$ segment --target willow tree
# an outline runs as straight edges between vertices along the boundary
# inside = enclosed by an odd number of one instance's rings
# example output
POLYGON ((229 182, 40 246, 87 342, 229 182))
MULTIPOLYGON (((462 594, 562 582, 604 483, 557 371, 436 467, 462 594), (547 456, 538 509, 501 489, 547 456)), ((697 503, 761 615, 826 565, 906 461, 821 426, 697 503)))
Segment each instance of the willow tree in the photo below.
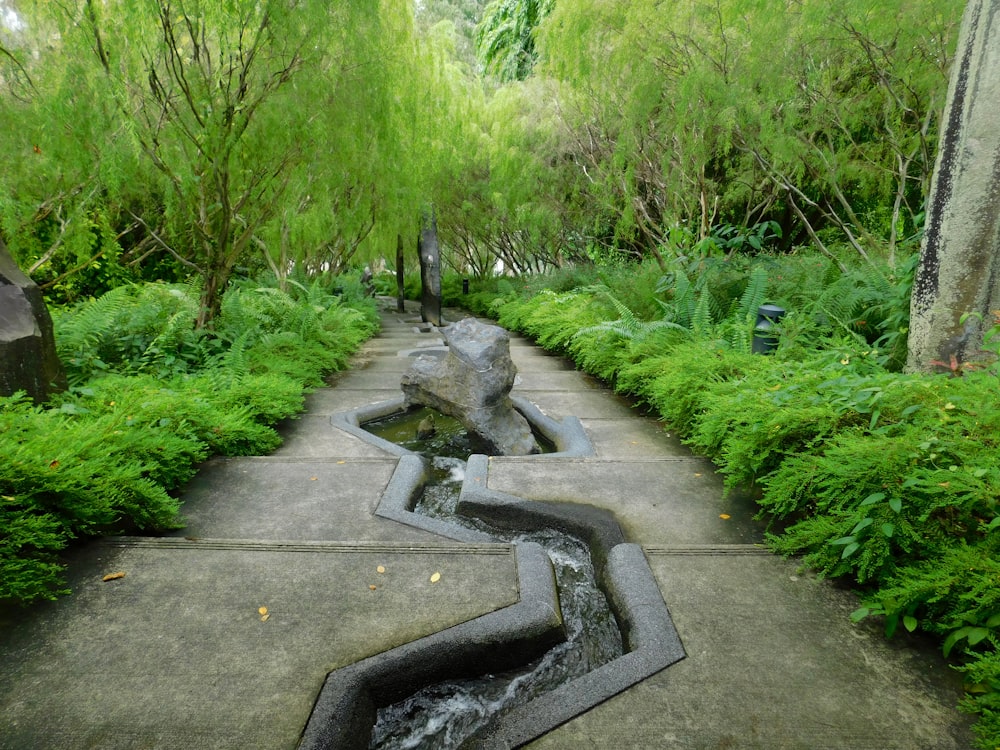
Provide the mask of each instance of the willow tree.
MULTIPOLYGON (((116 256, 120 255, 118 218, 104 199, 116 178, 109 164, 117 160, 111 152, 123 150, 119 118, 113 117, 113 106, 105 108, 103 98, 88 95, 94 71, 86 54, 64 55, 65 42, 60 39, 48 13, 54 6, 39 7, 21 2, 19 15, 5 36, 9 55, 0 55, 0 158, 6 166, 0 175, 0 226, 12 254, 24 270, 52 297, 71 302, 79 294, 103 291, 121 272, 116 256)), ((127 182, 142 184, 132 173, 127 182)))
POLYGON ((339 16, 352 13, 352 3, 330 6, 322 2, 270 0, 233 0, 223 3, 194 0, 150 0, 104 3, 85 0, 73 22, 88 32, 93 53, 108 77, 109 89, 136 145, 163 178, 165 208, 173 223, 172 242, 161 241, 174 256, 200 276, 202 287, 198 326, 208 325, 220 309, 222 294, 238 261, 247 254, 257 231, 272 218, 281 204, 291 168, 301 157, 301 146, 287 135, 295 129, 274 128, 273 110, 292 80, 321 53, 318 42, 339 16))
POLYGON ((492 0, 484 10, 482 19, 476 30, 477 53, 486 70, 502 81, 524 80, 531 74, 538 57, 535 45, 535 33, 540 23, 552 10, 555 0, 492 0))
POLYGON ((833 7, 815 0, 789 5, 757 0, 720 0, 709 4, 685 0, 667 5, 598 0, 560 0, 540 27, 538 39, 546 61, 542 71, 563 81, 575 93, 564 108, 566 123, 578 143, 578 158, 596 202, 615 213, 618 236, 638 242, 649 252, 671 245, 673 227, 684 227, 692 238, 706 237, 719 224, 749 225, 777 220, 789 242, 812 242, 829 253, 826 236, 867 255, 914 231, 930 169, 934 130, 943 99, 957 0, 910 2, 890 0, 874 11, 867 4, 848 2, 833 7))
POLYGON ((372 260, 394 245, 399 232, 414 240, 422 190, 424 156, 418 154, 418 131, 431 132, 432 123, 418 122, 417 103, 428 86, 415 33, 412 5, 404 0, 384 0, 344 18, 327 30, 321 41, 328 53, 280 94, 282 106, 273 109, 274 128, 285 130, 298 147, 301 156, 291 168, 280 213, 257 233, 276 274, 294 264, 311 272, 337 273, 372 260))

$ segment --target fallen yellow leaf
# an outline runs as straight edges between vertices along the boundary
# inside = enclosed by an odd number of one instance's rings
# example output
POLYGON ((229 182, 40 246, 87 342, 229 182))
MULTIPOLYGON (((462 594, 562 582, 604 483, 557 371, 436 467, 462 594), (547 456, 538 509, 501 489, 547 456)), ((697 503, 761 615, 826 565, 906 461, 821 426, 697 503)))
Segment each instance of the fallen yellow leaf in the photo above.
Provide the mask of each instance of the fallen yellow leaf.
POLYGON ((724 520, 728 520, 732 517, 728 514, 722 513, 719 517, 724 520))
POLYGON ((310 481, 317 481, 319 477, 313 476, 311 478, 310 476, 310 481))
POLYGON ((342 460, 341 460, 336 462, 338 463, 336 464, 341 465, 346 463, 346 461, 342 460))
POLYGON ((106 582, 114 580, 120 579, 126 576, 126 572, 116 572, 114 573, 108 574, 102 577, 102 581, 106 582))
POLYGON ((380 565, 376 568, 377 573, 382 574, 386 573, 386 569, 384 566, 380 565))
POLYGON ((369 588, 371 591, 375 591, 377 587, 374 585, 369 585, 369 588))
POLYGON ((260 617, 260 621, 262 622, 266 622, 269 618, 269 614, 264 614, 260 617))
POLYGON ((702 473, 695 473, 694 476, 697 477, 701 477, 702 475, 702 473))
POLYGON ((431 583, 435 583, 439 581, 442 575, 438 572, 436 572, 431 575, 430 580, 431 583))
POLYGON ((268 614, 268 609, 266 606, 262 606, 258 608, 258 613, 263 616, 268 614))

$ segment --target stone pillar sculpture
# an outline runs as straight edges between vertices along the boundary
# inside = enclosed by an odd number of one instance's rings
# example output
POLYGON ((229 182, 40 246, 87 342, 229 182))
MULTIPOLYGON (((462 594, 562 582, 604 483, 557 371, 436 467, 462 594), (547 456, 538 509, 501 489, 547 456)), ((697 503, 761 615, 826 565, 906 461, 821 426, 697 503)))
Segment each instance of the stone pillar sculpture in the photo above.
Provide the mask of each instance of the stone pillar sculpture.
POLYGON ((405 285, 404 262, 404 242, 401 234, 397 234, 396 265, 397 300, 396 307, 397 312, 401 313, 405 312, 405 285))
POLYGON ((17 267, 6 246, 0 238, 0 396, 8 396, 18 391, 24 391, 37 402, 45 401, 52 392, 66 388, 66 379, 56 353, 52 321, 39 288, 17 267))
POLYGON ((418 244, 418 250, 420 259, 421 281, 421 314, 422 320, 435 326, 441 326, 441 281, 440 252, 437 235, 436 219, 432 209, 428 216, 424 219, 418 244))
POLYGON ((1000 117, 996 112, 1000 96, 1000 0, 970 0, 965 10, 950 81, 934 175, 928 201, 926 227, 912 295, 907 369, 912 370, 933 370, 932 361, 960 363, 981 358, 984 330, 992 325, 992 311, 1000 309, 1000 117))

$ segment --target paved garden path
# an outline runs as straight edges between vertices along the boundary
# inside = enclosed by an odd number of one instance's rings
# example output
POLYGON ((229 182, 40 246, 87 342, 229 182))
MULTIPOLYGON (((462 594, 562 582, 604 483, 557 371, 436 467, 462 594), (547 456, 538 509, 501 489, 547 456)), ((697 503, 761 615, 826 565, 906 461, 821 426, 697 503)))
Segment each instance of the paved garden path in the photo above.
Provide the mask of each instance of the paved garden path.
MULTIPOLYGON (((332 414, 399 396, 399 380, 415 349, 442 344, 439 331, 421 325, 415 312, 397 313, 385 306, 383 328, 332 386, 309 395, 306 413, 284 427, 285 445, 270 457, 209 460, 184 492, 186 528, 174 537, 108 539, 77 550, 70 569, 73 596, 3 616, 0 626, 0 747, 5 750, 295 748, 327 672, 517 602, 518 590, 514 554, 506 544, 462 544, 372 514, 400 459, 330 423, 332 414), (126 576, 106 582, 101 577, 120 571, 126 576)), ((933 645, 911 640, 884 641, 876 623, 851 624, 854 596, 764 551, 749 502, 726 496, 710 462, 692 455, 656 421, 641 415, 602 385, 515 335, 510 349, 520 372, 515 390, 551 417, 577 416, 594 445, 594 458, 491 458, 488 488, 539 500, 583 502, 613 511, 630 541, 641 543, 685 649, 686 658, 533 742, 531 748, 694 748, 962 750, 971 746, 968 719, 956 711, 961 679, 936 656, 933 645)))

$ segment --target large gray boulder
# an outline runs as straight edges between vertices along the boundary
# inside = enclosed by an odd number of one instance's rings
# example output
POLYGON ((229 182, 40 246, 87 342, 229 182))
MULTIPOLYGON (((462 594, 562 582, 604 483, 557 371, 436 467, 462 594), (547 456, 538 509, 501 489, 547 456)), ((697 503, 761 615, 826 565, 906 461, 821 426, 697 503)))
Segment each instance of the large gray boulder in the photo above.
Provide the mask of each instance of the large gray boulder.
POLYGON ((52 321, 39 288, 15 264, 4 243, 0 239, 0 396, 8 396, 18 391, 24 391, 37 402, 44 401, 51 392, 65 388, 65 376, 55 350, 52 321))
POLYGON ((513 406, 509 396, 516 374, 516 368, 510 357, 508 333, 503 329, 468 318, 452 324, 441 330, 449 347, 447 356, 441 359, 425 356, 419 357, 402 377, 401 385, 408 406, 421 404, 458 419, 470 432, 485 440, 498 455, 526 455, 539 452, 528 422, 513 406))

